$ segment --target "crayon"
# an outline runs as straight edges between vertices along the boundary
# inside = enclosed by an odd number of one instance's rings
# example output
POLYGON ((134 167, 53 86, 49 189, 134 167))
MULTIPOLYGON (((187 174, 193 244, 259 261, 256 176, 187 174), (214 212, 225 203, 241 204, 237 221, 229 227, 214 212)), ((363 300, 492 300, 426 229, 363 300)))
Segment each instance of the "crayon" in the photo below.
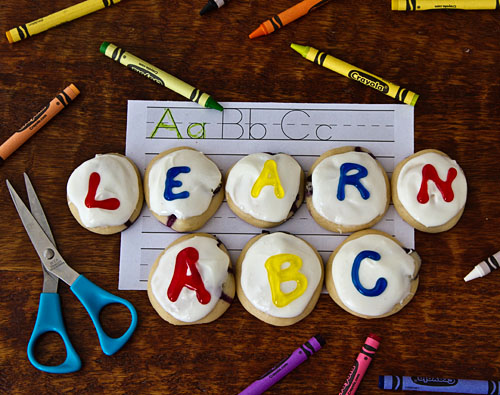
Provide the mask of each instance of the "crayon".
POLYGON ((122 0, 87 0, 69 7, 44 17, 12 29, 6 32, 7 40, 11 43, 16 42, 47 30, 51 28, 73 20, 120 2, 122 0))
POLYGON ((120 48, 108 42, 103 42, 100 48, 100 52, 106 56, 120 63, 128 68, 141 74, 161 85, 183 96, 188 99, 193 101, 204 107, 223 111, 223 107, 218 103, 209 95, 203 92, 170 74, 120 48))
POLYGON ((272 33, 276 30, 281 28, 299 18, 307 14, 311 11, 327 3, 330 0, 304 0, 276 15, 260 24, 258 28, 249 35, 251 39, 272 33))
POLYGON ((13 153, 32 136, 46 124, 50 120, 64 108, 75 99, 80 92, 75 85, 71 84, 60 93, 45 106, 29 121, 17 131, 13 134, 0 147, 0 165, 13 153))
POLYGON ((498 0, 392 0, 392 10, 401 11, 411 11, 434 10, 448 9, 475 10, 485 10, 498 9, 500 8, 500 4, 498 0))
POLYGON ((202 9, 200 12, 200 15, 203 15, 210 11, 215 10, 221 7, 227 3, 227 0, 208 0, 206 4, 202 9))
POLYGON ((291 44, 292 49, 300 53, 303 57, 312 62, 322 66, 363 84, 371 87, 391 97, 410 105, 414 106, 419 96, 419 95, 406 89, 356 67, 323 52, 321 52, 314 48, 295 44, 291 44))
POLYGON ((321 349, 325 342, 324 338, 319 334, 314 336, 298 348, 287 358, 283 360, 241 392, 239 395, 258 395, 264 392, 309 358, 313 354, 321 349))
POLYGON ((412 376, 397 376, 387 375, 385 376, 379 376, 379 381, 378 385, 380 389, 396 390, 432 392, 454 393, 473 394, 500 395, 500 381, 484 380, 470 380, 458 379, 436 378, 412 376))
POLYGON ((366 339, 361 351, 358 355, 352 368, 339 394, 340 395, 354 395, 368 368, 379 346, 381 340, 379 336, 372 334, 370 334, 366 339))
POLYGON ((488 274, 492 271, 498 269, 500 266, 499 262, 500 258, 500 251, 490 256, 483 261, 476 265, 468 275, 463 280, 467 282, 477 278, 482 277, 488 274))

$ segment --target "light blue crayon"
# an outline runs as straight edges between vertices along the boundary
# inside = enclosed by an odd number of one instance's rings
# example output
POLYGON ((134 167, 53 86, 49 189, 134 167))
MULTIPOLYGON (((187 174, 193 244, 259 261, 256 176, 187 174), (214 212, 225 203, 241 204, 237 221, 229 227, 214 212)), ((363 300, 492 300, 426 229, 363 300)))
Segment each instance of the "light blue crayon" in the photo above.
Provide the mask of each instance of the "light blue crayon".
POLYGON ((393 390, 418 391, 453 393, 469 394, 500 395, 500 381, 486 380, 449 379, 445 378, 438 378, 411 376, 395 376, 387 375, 385 376, 379 376, 379 388, 393 390))

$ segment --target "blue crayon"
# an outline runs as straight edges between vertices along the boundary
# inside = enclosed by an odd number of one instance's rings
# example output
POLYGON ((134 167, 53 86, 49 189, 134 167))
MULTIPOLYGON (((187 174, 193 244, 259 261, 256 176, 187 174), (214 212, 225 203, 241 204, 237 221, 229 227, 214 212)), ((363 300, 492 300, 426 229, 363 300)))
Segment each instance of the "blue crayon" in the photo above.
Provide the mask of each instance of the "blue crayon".
POLYGON ((379 376, 379 388, 393 390, 419 391, 452 393, 471 394, 500 395, 500 381, 486 380, 476 380, 456 379, 438 378, 411 376, 395 376, 387 375, 385 376, 379 376))

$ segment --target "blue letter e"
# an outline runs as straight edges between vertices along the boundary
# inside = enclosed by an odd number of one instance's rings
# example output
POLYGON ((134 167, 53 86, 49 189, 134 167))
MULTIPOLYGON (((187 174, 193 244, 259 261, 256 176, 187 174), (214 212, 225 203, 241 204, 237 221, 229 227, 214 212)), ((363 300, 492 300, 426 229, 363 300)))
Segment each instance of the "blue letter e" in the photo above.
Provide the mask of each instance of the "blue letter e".
POLYGON ((165 184, 164 197, 167 201, 171 201, 177 199, 183 199, 189 197, 189 192, 185 191, 178 193, 174 193, 171 189, 183 186, 182 185, 182 182, 174 179, 181 173, 190 173, 190 168, 186 166, 179 166, 177 167, 172 167, 167 171, 165 184))

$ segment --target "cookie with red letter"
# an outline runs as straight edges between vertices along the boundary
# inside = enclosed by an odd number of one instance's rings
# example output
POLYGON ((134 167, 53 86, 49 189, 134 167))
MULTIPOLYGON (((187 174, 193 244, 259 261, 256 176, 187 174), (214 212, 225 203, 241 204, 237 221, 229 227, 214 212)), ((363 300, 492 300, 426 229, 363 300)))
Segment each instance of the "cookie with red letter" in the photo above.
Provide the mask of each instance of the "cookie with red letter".
POLYGON ((150 271, 148 283, 148 297, 155 310, 165 320, 174 325, 186 325, 212 322, 221 316, 229 307, 235 295, 235 285, 230 258, 224 245, 214 236, 204 233, 197 233, 180 237, 166 248, 156 260, 150 271))
POLYGON ((141 212, 143 201, 143 194, 141 176, 136 166, 128 157, 115 153, 97 155, 93 158, 84 162, 73 171, 67 182, 67 200, 71 212, 80 225, 93 232, 101 234, 112 234, 123 231, 135 221, 141 212))
POLYGON ((392 176, 392 199, 395 207, 400 216, 413 227, 423 232, 434 233, 442 232, 451 229, 459 220, 463 213, 467 197, 467 183, 465 175, 458 163, 443 152, 432 149, 426 149, 418 152, 408 157, 397 165, 392 176))

